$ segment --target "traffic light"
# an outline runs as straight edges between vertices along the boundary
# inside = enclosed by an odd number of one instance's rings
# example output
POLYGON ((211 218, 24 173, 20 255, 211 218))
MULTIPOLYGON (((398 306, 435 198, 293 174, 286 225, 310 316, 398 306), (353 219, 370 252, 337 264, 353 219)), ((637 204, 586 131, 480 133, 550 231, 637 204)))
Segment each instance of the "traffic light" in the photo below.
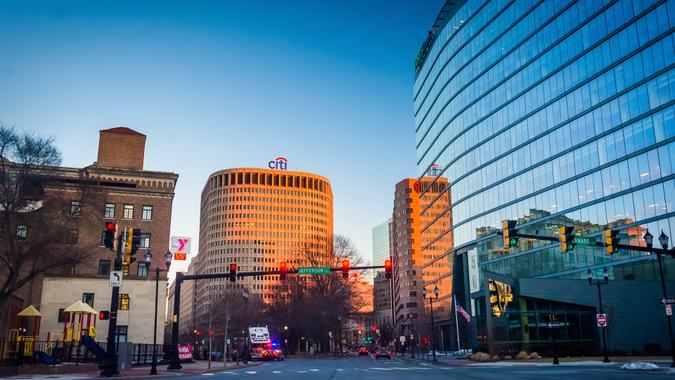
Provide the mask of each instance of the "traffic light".
POLYGON ((115 247, 115 243, 117 232, 117 225, 114 223, 110 222, 106 222, 105 224, 104 245, 106 248, 113 249, 113 251, 115 247))
POLYGON ((516 237, 517 231, 515 228, 517 222, 514 220, 503 220, 503 230, 502 232, 503 236, 504 248, 508 248, 516 246, 518 241, 518 237, 516 237))
POLYGON ((99 314, 99 320, 109 320, 110 317, 109 312, 110 311, 100 311, 99 314))
POLYGON ((386 259, 384 264, 385 270, 385 278, 390 279, 392 276, 392 262, 390 259, 386 259))
POLYGON ((229 278, 231 282, 236 282, 236 281, 237 263, 231 263, 230 265, 230 269, 229 278))
POLYGON ((280 278, 282 281, 286 279, 287 269, 287 263, 285 262, 280 262, 279 266, 280 278))
POLYGON ((563 226, 559 228, 560 234, 559 238, 561 243, 561 250, 564 252, 572 251, 576 245, 573 241, 574 237, 573 233, 574 227, 563 226))
POLYGON ((349 275, 349 260, 347 259, 343 259, 341 263, 342 274, 344 279, 348 279, 349 275))
POLYGON ((135 256, 140 246, 141 238, 141 230, 138 228, 128 227, 128 233, 126 242, 125 259, 124 264, 129 265, 137 260, 135 256))
POLYGON ((605 248, 607 253, 612 254, 617 252, 618 250, 617 244, 619 243, 620 239, 618 236, 619 230, 604 230, 605 242, 605 248))

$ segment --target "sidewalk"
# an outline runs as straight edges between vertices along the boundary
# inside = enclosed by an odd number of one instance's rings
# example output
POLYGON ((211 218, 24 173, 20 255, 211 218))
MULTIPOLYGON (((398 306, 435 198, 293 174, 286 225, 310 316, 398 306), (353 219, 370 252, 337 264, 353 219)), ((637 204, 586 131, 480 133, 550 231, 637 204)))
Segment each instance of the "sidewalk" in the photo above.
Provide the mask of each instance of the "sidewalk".
MULTIPOLYGON (((199 375, 203 373, 225 371, 240 368, 244 368, 258 365, 261 362, 253 362, 249 361, 247 365, 240 362, 238 367, 235 362, 226 362, 227 366, 223 368, 223 363, 212 361, 210 370, 207 361, 197 361, 193 363, 182 363, 183 368, 179 371, 167 371, 167 364, 157 365, 157 375, 150 375, 151 366, 134 367, 122 370, 117 378, 138 378, 162 376, 167 377, 172 376, 199 375)), ((70 379, 87 379, 100 378, 100 371, 97 365, 83 365, 77 366, 65 364, 64 365, 35 367, 31 372, 9 377, 11 379, 43 379, 46 375, 51 379, 67 378, 70 379)))

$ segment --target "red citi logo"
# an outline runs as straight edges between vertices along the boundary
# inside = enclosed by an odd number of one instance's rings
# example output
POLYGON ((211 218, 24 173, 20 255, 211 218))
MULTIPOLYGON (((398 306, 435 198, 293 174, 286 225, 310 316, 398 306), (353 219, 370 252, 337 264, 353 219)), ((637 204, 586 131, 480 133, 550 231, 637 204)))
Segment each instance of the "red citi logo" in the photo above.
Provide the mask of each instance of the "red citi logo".
POLYGON ((278 157, 274 160, 268 162, 268 166, 270 169, 287 170, 287 164, 288 160, 286 158, 279 156, 281 157, 278 157))

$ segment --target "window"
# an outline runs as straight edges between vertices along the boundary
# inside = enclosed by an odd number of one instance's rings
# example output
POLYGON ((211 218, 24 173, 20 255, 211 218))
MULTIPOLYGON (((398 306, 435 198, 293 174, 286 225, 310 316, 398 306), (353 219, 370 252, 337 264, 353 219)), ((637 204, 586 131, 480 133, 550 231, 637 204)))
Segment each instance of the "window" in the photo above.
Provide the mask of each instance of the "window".
POLYGON ((116 342, 118 345, 121 341, 123 343, 127 342, 128 326, 121 325, 117 325, 116 328, 116 342))
POLYGON ((67 313, 63 310, 65 310, 65 308, 60 308, 58 311, 58 321, 59 323, 63 323, 65 321, 67 313))
POLYGON ((146 249, 150 247, 150 237, 151 237, 149 233, 141 233, 140 242, 140 248, 144 248, 146 249))
POLYGON ((81 202, 79 201, 71 201, 70 204, 70 216, 80 216, 81 208, 81 202))
POLYGON ((130 299, 128 294, 119 294, 118 310, 129 310, 130 299))
POLYGON ((16 239, 21 240, 25 240, 27 237, 27 233, 28 229, 27 225, 20 224, 16 226, 16 239))
POLYGON ((65 237, 65 244, 70 245, 75 245, 78 243, 79 235, 79 231, 74 229, 71 229, 66 232, 65 237))
POLYGON ((138 277, 147 277, 148 275, 148 264, 143 262, 138 264, 138 271, 137 273, 138 277))
POLYGON ((107 218, 114 218, 115 216, 115 204, 113 203, 106 203, 105 206, 105 212, 104 217, 107 218))
POLYGON ((82 302, 87 304, 93 308, 94 306, 94 293, 83 293, 82 300, 82 302))
POLYGON ((150 205, 143 205, 142 208, 142 220, 152 220, 152 215, 153 207, 150 205))
POLYGON ((101 275, 108 275, 110 274, 111 262, 110 260, 101 260, 99 261, 99 265, 98 274, 101 275))
POLYGON ((134 206, 129 204, 125 204, 124 206, 123 217, 125 219, 133 219, 134 210, 134 206))

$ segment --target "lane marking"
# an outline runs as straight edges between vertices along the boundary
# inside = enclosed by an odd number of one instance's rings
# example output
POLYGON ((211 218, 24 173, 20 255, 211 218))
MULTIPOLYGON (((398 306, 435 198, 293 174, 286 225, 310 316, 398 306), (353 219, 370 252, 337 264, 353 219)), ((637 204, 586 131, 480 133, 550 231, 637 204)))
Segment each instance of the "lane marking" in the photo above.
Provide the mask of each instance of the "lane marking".
POLYGON ((308 371, 303 370, 299 370, 296 372, 301 373, 308 373, 308 371))
POLYGON ((276 374, 281 374, 282 372, 283 371, 273 370, 275 371, 271 371, 276 374))
POLYGON ((255 371, 247 371, 244 373, 251 374, 257 374, 257 372, 255 371))
POLYGON ((238 373, 233 371, 228 371, 226 372, 220 372, 220 374, 225 374, 238 375, 238 373))
POLYGON ((343 369, 339 368, 335 370, 339 371, 345 371, 343 369))
POLYGON ((215 374, 211 373, 203 373, 202 376, 212 376, 215 374))
POLYGON ((317 372, 320 370, 316 369, 310 369, 311 372, 317 372))

